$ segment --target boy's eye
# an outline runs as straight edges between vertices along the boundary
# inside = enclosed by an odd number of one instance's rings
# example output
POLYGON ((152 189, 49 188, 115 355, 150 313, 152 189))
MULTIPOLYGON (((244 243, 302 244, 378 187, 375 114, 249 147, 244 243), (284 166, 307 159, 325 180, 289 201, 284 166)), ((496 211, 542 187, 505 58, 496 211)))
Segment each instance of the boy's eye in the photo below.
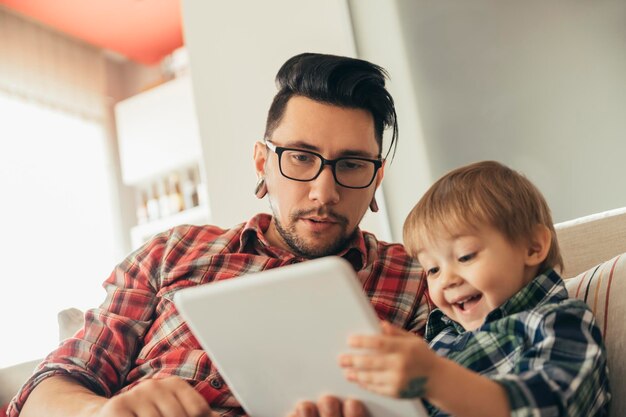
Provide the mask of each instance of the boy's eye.
POLYGON ((475 257, 475 253, 471 253, 462 256, 458 258, 458 261, 464 263, 462 262, 467 262, 474 258, 475 257))
POLYGON ((429 276, 437 274, 439 272, 439 268, 438 267, 434 267, 427 270, 427 275, 429 276))

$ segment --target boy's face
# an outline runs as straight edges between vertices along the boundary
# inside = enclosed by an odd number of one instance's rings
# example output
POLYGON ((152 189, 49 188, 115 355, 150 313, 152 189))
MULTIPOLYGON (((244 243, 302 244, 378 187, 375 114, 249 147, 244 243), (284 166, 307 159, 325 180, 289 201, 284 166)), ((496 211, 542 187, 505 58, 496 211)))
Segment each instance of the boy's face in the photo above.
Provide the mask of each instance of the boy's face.
POLYGON ((439 235, 434 239, 428 239, 418 253, 418 259, 427 274, 429 293, 433 301, 445 314, 468 330, 475 330, 482 324, 489 313, 500 306, 520 290, 534 278, 537 269, 531 259, 528 245, 511 243, 503 234, 491 227, 480 227, 475 230, 463 232, 457 235, 439 235))

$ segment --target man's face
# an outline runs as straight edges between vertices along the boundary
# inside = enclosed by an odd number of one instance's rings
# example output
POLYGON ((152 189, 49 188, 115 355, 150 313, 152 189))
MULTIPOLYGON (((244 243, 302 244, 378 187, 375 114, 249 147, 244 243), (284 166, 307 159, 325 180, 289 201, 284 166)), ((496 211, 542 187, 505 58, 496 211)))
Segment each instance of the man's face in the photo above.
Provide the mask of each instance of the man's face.
MULTIPOLYGON (((259 142, 255 146, 255 163, 258 174, 265 177, 270 203, 274 217, 265 234, 270 243, 305 257, 312 258, 335 254, 344 248, 353 235, 359 223, 366 211, 383 176, 383 169, 379 170, 375 179, 369 187, 361 189, 346 188, 335 182, 331 168, 327 165, 315 180, 307 182, 300 182, 286 178, 280 173, 278 155, 259 142)), ((370 113, 364 110, 344 108, 318 102, 304 97, 296 96, 289 100, 281 121, 269 140, 277 146, 317 152, 328 160, 346 156, 357 156, 376 159, 380 152, 375 135, 373 119, 370 113)))

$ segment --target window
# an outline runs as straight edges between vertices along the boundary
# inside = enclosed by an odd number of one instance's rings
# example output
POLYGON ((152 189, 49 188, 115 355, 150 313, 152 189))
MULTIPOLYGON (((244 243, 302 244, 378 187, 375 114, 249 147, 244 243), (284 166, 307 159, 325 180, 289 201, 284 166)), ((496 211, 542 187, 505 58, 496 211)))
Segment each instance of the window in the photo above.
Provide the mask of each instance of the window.
POLYGON ((58 345, 58 326, 55 315, 62 309, 76 307, 82 310, 99 305, 106 295, 100 285, 120 259, 120 250, 116 243, 117 229, 111 195, 115 190, 106 142, 106 132, 101 124, 20 99, 0 92, 0 268, 3 300, 0 304, 0 333, 4 336, 0 367, 43 357, 58 345))

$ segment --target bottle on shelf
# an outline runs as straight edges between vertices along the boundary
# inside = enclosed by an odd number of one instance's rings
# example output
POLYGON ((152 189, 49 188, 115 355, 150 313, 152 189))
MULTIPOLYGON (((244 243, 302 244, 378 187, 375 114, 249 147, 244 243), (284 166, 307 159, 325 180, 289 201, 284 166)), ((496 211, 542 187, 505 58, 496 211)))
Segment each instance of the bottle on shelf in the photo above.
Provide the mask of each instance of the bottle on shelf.
POLYGON ((148 199, 146 189, 136 190, 136 204, 137 202, 136 215, 138 224, 143 224, 148 222, 148 210, 147 205, 148 199))
POLYGON ((159 198, 158 196, 159 212, 161 219, 170 215, 169 186, 168 182, 163 178, 157 182, 158 192, 159 198))
POLYGON ((147 208, 148 221, 153 221, 158 219, 160 214, 159 211, 159 198, 158 189, 156 183, 153 183, 151 188, 150 188, 148 193, 147 208))
POLYGON ((185 202, 185 208, 189 209, 195 207, 199 205, 197 189, 197 178, 195 175, 195 170, 192 168, 187 170, 185 177, 184 177, 182 189, 183 193, 183 197, 185 202))
POLYGON ((196 190, 198 201, 198 205, 203 206, 208 206, 208 197, 206 191, 204 182, 200 173, 200 168, 197 164, 194 168, 195 179, 197 177, 196 186, 196 190))
POLYGON ((138 224, 131 228, 131 240, 133 248, 137 248, 151 237, 170 228, 180 224, 208 224, 210 216, 208 202, 200 166, 196 164, 190 164, 171 171, 137 186, 136 191, 138 224))
POLYGON ((169 183, 169 205, 170 213, 177 213, 185 209, 184 205, 182 193, 179 179, 177 173, 171 173, 168 179, 169 183))

